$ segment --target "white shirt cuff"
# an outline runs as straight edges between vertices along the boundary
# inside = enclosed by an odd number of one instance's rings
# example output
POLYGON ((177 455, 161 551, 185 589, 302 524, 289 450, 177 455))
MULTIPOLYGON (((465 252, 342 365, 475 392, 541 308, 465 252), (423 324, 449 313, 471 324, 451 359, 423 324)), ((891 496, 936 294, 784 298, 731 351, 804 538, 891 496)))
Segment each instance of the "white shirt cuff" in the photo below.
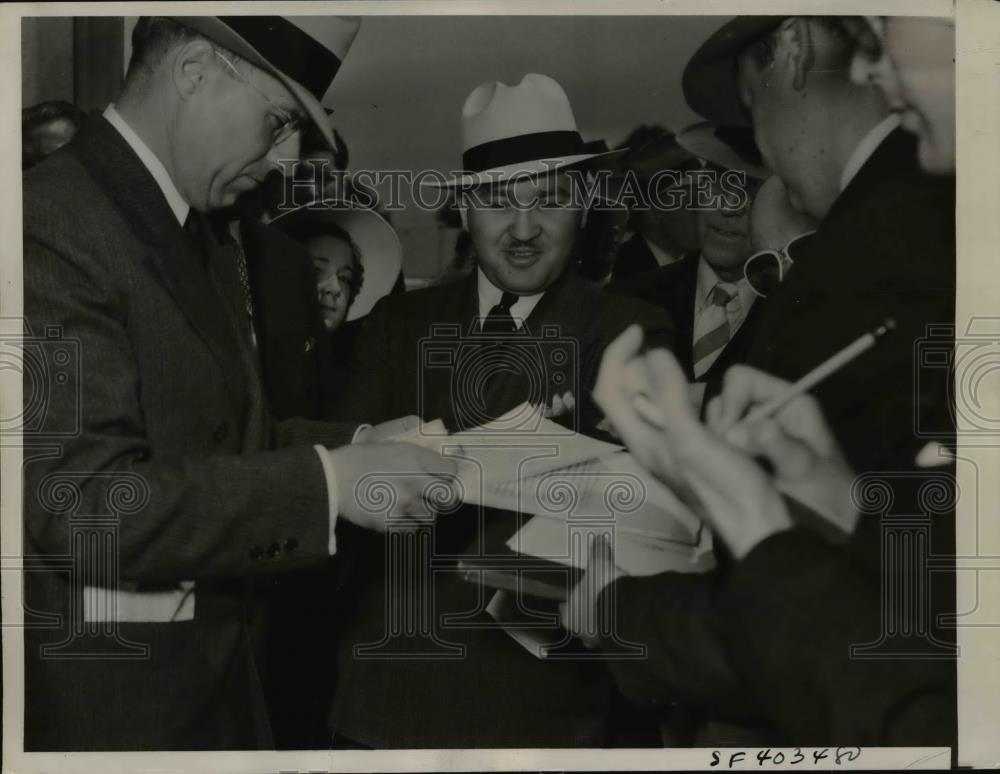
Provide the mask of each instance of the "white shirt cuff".
POLYGON ((313 446, 319 457, 324 472, 328 497, 329 527, 328 550, 329 555, 334 555, 337 549, 335 529, 339 508, 339 494, 336 473, 332 458, 328 449, 321 445, 313 446))

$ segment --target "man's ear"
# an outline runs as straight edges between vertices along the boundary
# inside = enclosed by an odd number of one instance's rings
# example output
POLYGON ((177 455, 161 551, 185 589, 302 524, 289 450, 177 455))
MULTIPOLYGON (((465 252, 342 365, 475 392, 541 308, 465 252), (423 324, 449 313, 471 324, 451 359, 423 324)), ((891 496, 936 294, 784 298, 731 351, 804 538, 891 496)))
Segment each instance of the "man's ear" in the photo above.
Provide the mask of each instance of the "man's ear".
POLYGON ((809 22, 807 18, 799 16, 786 19, 778 29, 779 43, 776 57, 782 57, 792 79, 793 88, 797 91, 801 91, 805 86, 807 73, 814 68, 815 58, 815 50, 809 22))
POLYGON ((179 47, 174 56, 172 74, 175 87, 182 98, 185 99, 194 94, 205 86, 210 75, 216 71, 221 63, 215 55, 214 49, 208 41, 202 40, 196 40, 179 47))

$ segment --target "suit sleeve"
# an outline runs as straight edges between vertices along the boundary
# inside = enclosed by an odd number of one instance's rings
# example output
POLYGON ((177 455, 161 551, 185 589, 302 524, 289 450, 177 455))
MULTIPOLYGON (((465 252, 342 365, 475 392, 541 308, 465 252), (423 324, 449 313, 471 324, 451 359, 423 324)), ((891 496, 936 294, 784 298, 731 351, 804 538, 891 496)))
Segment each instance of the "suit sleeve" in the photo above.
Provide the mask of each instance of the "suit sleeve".
POLYGON ((644 333, 644 344, 647 349, 663 348, 673 351, 676 341, 676 329, 674 323, 666 312, 659 308, 647 303, 642 303, 636 314, 636 321, 642 326, 644 333))
POLYGON ((296 417, 274 423, 273 445, 276 449, 295 446, 320 444, 328 448, 335 448, 352 443, 354 435, 361 423, 354 421, 324 421, 296 417))
POLYGON ((759 709, 743 680, 731 666, 724 633, 727 623, 719 614, 716 604, 718 573, 692 575, 669 572, 654 576, 621 578, 602 592, 598 602, 601 620, 614 620, 615 639, 604 642, 602 649, 611 656, 622 642, 641 646, 645 652, 641 658, 611 660, 609 664, 622 694, 641 706, 661 706, 675 702, 695 706, 732 720, 759 719, 759 709))
POLYGON ((955 662, 939 650, 936 658, 919 657, 921 637, 903 637, 866 657, 851 652, 852 646, 878 642, 883 631, 881 616, 882 593, 878 574, 854 560, 850 551, 831 546, 809 530, 797 528, 767 538, 736 566, 720 593, 719 605, 729 624, 725 630, 726 649, 735 668, 742 674, 761 703, 768 718, 799 744, 956 746, 955 662))
POLYGON ((316 566, 327 558, 330 514, 322 465, 313 447, 302 446, 244 456, 228 454, 175 455, 152 449, 140 399, 140 378, 127 333, 127 307, 115 281, 93 260, 72 260, 25 234, 25 308, 31 329, 43 332, 55 327, 69 332, 79 345, 79 390, 76 399, 66 391, 49 390, 43 432, 62 433, 66 439, 57 454, 25 454, 25 528, 31 543, 45 555, 65 555, 69 548, 70 514, 106 514, 118 511, 117 552, 121 580, 172 582, 187 579, 238 577, 316 566), (282 548, 272 557, 267 554, 271 546, 282 548))

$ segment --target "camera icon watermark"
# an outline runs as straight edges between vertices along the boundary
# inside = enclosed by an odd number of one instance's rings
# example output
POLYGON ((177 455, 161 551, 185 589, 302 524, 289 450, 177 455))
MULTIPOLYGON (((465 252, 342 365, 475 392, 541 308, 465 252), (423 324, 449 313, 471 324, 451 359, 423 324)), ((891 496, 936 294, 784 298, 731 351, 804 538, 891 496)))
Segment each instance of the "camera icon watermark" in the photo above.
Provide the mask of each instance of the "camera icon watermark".
MULTIPOLYGON (((488 432, 569 435, 570 429, 542 423, 543 414, 534 407, 549 405, 555 395, 579 396, 578 343, 575 338, 563 336, 559 325, 543 325, 534 336, 525 323, 517 334, 480 332, 475 321, 472 329, 464 332, 458 324, 437 324, 431 326, 429 335, 419 341, 418 398, 422 416, 434 414, 435 410, 427 407, 440 405, 442 394, 446 396, 453 431, 475 428, 488 432), (511 405, 518 406, 517 410, 497 411, 499 405, 506 409, 511 405), (512 401, 510 391, 512 384, 519 395, 512 401)), ((575 406, 566 412, 571 425, 575 425, 575 406)))
POLYGON ((1000 439, 1000 317, 974 317, 969 322, 963 335, 958 335, 955 324, 928 325, 927 335, 916 341, 915 380, 918 401, 916 405, 925 405, 936 400, 946 400, 952 417, 954 429, 929 426, 918 413, 914 418, 917 437, 947 441, 954 431, 965 441, 976 443, 989 439, 1000 439))
POLYGON ((21 406, 9 406, 0 417, 0 444, 50 443, 78 435, 81 430, 81 349, 79 339, 65 336, 61 327, 49 326, 36 336, 25 320, 7 319, 0 330, 0 372, 7 372, 5 376, 21 376, 23 389, 21 406))

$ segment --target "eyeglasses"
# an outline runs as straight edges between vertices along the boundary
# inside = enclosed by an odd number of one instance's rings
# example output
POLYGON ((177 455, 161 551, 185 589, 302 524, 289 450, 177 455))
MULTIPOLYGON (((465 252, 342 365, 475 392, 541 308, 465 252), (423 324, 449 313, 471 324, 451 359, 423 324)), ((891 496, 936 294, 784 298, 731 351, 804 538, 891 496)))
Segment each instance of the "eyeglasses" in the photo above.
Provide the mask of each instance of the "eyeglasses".
POLYGON ((229 67, 238 80, 248 86, 267 102, 271 107, 279 122, 272 132, 272 147, 278 146, 303 129, 305 121, 303 117, 292 113, 278 105, 239 71, 231 61, 217 50, 216 55, 229 67))
POLYGON ((800 245, 816 232, 809 231, 798 235, 790 240, 784 247, 777 250, 764 250, 750 256, 744 264, 744 276, 750 288, 758 297, 765 298, 783 281, 784 275, 794 263, 792 252, 793 245, 800 245))

